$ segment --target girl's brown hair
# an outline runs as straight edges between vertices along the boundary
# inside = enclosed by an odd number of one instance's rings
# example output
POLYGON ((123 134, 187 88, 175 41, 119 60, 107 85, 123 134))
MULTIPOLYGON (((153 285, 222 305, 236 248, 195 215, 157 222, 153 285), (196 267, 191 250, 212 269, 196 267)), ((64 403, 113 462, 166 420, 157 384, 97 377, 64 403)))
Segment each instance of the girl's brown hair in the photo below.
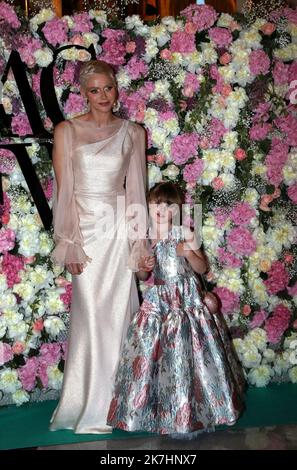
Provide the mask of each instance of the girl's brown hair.
POLYGON ((184 195, 181 189, 177 185, 173 183, 168 181, 169 182, 162 182, 158 183, 149 190, 148 197, 148 203, 153 201, 157 203, 167 203, 168 205, 175 204, 181 207, 184 202, 184 195))

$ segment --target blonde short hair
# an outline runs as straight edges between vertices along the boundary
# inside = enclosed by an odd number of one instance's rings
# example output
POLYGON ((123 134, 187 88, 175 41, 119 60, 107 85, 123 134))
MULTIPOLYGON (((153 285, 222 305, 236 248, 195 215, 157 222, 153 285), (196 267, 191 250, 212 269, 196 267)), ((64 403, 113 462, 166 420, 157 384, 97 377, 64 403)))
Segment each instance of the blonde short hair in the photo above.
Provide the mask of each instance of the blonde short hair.
POLYGON ((94 74, 104 74, 110 77, 116 86, 117 88, 117 83, 115 73, 113 69, 107 62, 99 60, 90 60, 90 61, 83 63, 83 64, 80 69, 79 76, 79 82, 83 89, 84 87, 85 89, 87 81, 89 77, 90 76, 94 74))

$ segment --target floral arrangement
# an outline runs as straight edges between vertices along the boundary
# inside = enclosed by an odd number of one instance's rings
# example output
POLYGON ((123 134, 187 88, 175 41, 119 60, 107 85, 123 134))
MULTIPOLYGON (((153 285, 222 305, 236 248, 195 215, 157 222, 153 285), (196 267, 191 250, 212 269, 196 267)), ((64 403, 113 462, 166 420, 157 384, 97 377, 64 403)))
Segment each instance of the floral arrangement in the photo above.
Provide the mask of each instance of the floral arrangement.
MULTIPOLYGON (((149 182, 151 186, 162 180, 176 181, 185 191, 187 204, 203 204, 202 240, 211 266, 207 284, 218 296, 237 351, 250 384, 263 387, 273 381, 297 381, 297 250, 296 246, 297 162, 297 10, 287 8, 271 13, 268 19, 259 18, 247 23, 244 17, 235 18, 227 14, 218 14, 211 6, 193 5, 185 9, 178 18, 166 17, 159 22, 144 24, 138 16, 127 17, 124 21, 108 20, 105 11, 93 10, 59 18, 49 9, 43 9, 26 23, 9 4, 0 1, 0 70, 2 74, 12 49, 17 50, 27 68, 27 73, 45 128, 51 132, 53 126, 43 107, 40 92, 40 71, 53 62, 55 49, 65 45, 83 45, 86 49, 68 48, 59 53, 53 69, 56 95, 66 119, 86 111, 86 103, 79 93, 78 72, 81 61, 90 60, 90 53, 86 50, 93 43, 97 57, 111 63, 116 70, 120 94, 120 115, 143 125, 147 129, 149 182)), ((2 226, 0 233, 0 391, 4 403, 11 401, 19 405, 29 400, 36 390, 59 390, 62 381, 71 286, 69 277, 49 260, 53 244, 50 232, 45 231, 15 156, 6 149, 0 151, 0 168, 4 197, 0 210, 2 226)), ((9 73, 2 89, 2 104, 11 121, 14 140, 30 143, 28 152, 49 202, 52 194, 52 169, 48 156, 33 136, 13 74, 9 73)), ((194 223, 190 211, 187 222, 194 223)))

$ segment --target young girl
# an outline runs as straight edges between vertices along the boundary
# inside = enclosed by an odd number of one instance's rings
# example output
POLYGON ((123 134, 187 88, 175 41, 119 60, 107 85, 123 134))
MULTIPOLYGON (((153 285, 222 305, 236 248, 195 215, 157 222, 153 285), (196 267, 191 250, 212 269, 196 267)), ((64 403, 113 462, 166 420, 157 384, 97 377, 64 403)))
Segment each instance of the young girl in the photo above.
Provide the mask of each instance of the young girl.
POLYGON ((141 430, 164 434, 189 433, 199 430, 208 430, 219 424, 234 424, 243 408, 244 381, 241 368, 233 352, 226 328, 219 315, 213 315, 203 301, 196 273, 204 274, 208 266, 201 250, 192 248, 190 241, 193 233, 180 226, 171 225, 174 212, 171 204, 182 206, 182 195, 176 186, 169 182, 157 184, 149 193, 149 207, 152 224, 151 231, 154 237, 151 241, 154 257, 144 258, 138 276, 142 281, 148 277, 148 271, 153 269, 154 285, 144 293, 144 301, 131 322, 117 372, 114 392, 108 415, 108 425, 128 431, 137 431, 141 430))

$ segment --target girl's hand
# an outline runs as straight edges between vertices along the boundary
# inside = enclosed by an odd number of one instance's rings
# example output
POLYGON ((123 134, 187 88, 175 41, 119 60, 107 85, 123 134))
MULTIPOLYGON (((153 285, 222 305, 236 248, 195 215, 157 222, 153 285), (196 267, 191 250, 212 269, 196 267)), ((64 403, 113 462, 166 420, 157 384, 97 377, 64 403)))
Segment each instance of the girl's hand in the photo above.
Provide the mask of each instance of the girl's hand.
POLYGON ((155 257, 153 256, 143 256, 140 258, 139 267, 139 271, 142 271, 149 272, 153 270, 155 263, 155 257))
POLYGON ((78 275, 82 273, 84 268, 84 265, 80 263, 68 263, 70 264, 66 264, 66 268, 70 274, 74 275, 78 275))
POLYGON ((183 242, 179 242, 176 247, 176 251, 178 256, 181 256, 186 257, 186 256, 189 252, 189 250, 185 250, 185 243, 183 242))

